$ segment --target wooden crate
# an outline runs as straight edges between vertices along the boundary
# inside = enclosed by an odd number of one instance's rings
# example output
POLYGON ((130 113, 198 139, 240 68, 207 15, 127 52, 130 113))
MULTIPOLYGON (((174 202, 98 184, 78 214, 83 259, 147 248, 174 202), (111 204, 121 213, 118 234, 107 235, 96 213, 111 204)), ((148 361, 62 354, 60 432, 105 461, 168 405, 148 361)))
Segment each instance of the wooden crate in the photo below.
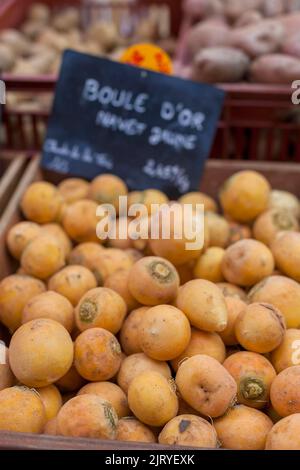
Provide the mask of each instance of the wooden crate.
MULTIPOLYGON (((255 170, 261 172, 270 182, 273 188, 289 191, 300 197, 300 165, 288 163, 278 163, 258 162, 230 161, 208 160, 205 171, 200 185, 200 189, 215 198, 217 198, 219 189, 223 182, 230 176, 236 172, 242 170, 255 170)), ((40 167, 40 158, 38 155, 28 160, 22 177, 3 213, 0 219, 0 280, 4 277, 14 272, 15 268, 15 263, 9 255, 5 246, 5 238, 8 230, 16 223, 23 219, 19 209, 20 202, 22 195, 30 183, 34 181, 44 179, 56 184, 66 177, 46 171, 42 171, 40 167)))
POLYGON ((12 195, 14 190, 18 183, 26 164, 26 162, 23 155, 14 155, 14 158, 8 155, 5 155, 0 157, 0 216, 4 211, 6 206, 12 195))
MULTIPOLYGON (((216 198, 220 187, 227 178, 236 172, 242 170, 255 170, 261 172, 269 181, 274 188, 289 191, 300 197, 300 166, 296 164, 272 164, 261 162, 217 161, 209 160, 200 185, 201 190, 216 198)), ((176 447, 166 447, 155 444, 126 443, 110 441, 104 441, 89 439, 78 439, 50 436, 0 432, 0 449, 61 449, 69 450, 73 449, 82 450, 139 450, 146 449, 155 451, 176 449, 176 447)), ((6 276, 15 272, 16 267, 15 263, 9 255, 5 247, 6 234, 11 226, 22 219, 19 209, 20 200, 25 190, 32 181, 43 179, 56 183, 61 179, 50 173, 43 173, 40 168, 40 158, 36 156, 30 160, 20 182, 0 220, 0 280, 6 276)))

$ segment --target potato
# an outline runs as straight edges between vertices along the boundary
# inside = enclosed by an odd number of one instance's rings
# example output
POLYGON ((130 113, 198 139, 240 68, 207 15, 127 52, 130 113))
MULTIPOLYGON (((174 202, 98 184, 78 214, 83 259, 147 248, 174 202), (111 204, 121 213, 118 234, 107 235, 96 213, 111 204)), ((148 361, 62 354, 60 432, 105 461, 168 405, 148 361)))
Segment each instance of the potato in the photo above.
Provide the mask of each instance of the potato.
POLYGON ((217 17, 223 13, 223 7, 222 3, 217 0, 187 0, 183 2, 183 7, 185 12, 194 19, 201 19, 204 17, 217 17))
POLYGON ((156 438, 153 432, 145 425, 133 417, 125 417, 120 419, 118 423, 117 430, 116 440, 121 441, 126 441, 152 443, 156 443, 156 438))
POLYGON ((267 21, 263 21, 256 24, 247 26, 233 30, 230 35, 229 42, 231 46, 240 49, 251 58, 256 58, 256 57, 274 53, 279 49, 284 37, 284 29, 278 20, 269 20, 267 21))
POLYGON ((204 210, 207 212, 213 213, 217 212, 217 205, 213 198, 206 194, 201 192, 192 192, 184 195, 180 197, 178 201, 182 204, 192 204, 195 210, 197 204, 201 205, 204 205, 204 210))
POLYGON ((15 55, 10 47, 6 45, 2 44, 0 44, 0 68, 1 72, 7 72, 11 71, 14 67, 15 65, 16 59, 15 55))
POLYGON ((93 180, 90 185, 90 197, 99 204, 109 204, 113 205, 118 213, 119 207, 119 198, 122 196, 127 196, 128 192, 128 189, 124 181, 118 177, 114 175, 108 174, 102 174, 93 180))
POLYGON ((97 284, 96 278, 91 271, 86 268, 82 266, 77 266, 75 265, 66 267, 51 277, 48 283, 48 289, 62 295, 68 299, 74 307, 76 306, 85 293, 92 289, 96 288, 97 284))
POLYGON ((293 56, 299 59, 300 59, 300 50, 299 41, 300 37, 299 32, 295 34, 287 37, 282 46, 281 50, 284 54, 289 56, 293 56))
POLYGON ((168 303, 175 299, 178 292, 179 284, 179 277, 175 268, 171 263, 164 259, 159 257, 145 257, 135 263, 133 267, 131 268, 128 279, 128 287, 129 291, 137 301, 144 305, 158 305, 164 303, 168 303))
POLYGON ((192 79, 207 83, 216 83, 237 82, 243 79, 249 67, 250 63, 246 54, 237 48, 220 46, 218 47, 203 48, 195 57, 192 72, 192 79))
POLYGON ((245 302, 247 302, 247 295, 245 291, 241 288, 233 284, 222 282, 223 283, 218 283, 216 284, 221 290, 225 298, 231 297, 239 299, 245 302))
POLYGON ((148 370, 135 377, 130 383, 128 391, 128 401, 130 409, 139 420, 147 425, 154 426, 162 426, 164 425, 177 415, 178 407, 178 399, 175 392, 174 385, 158 372, 152 370, 148 370))
POLYGON ((73 361, 73 342, 67 330, 60 324, 54 320, 46 319, 38 319, 29 322, 21 326, 14 334, 11 340, 9 348, 9 360, 12 371, 18 380, 22 383, 30 387, 44 387, 55 382, 65 374, 71 366, 73 361))
POLYGON ((284 191, 276 190, 272 190, 270 195, 269 202, 269 209, 280 209, 291 212, 298 219, 300 215, 300 207, 299 200, 294 194, 284 191))
POLYGON ((75 310, 75 318, 77 327, 81 332, 91 328, 103 328, 115 334, 120 330, 127 312, 127 307, 124 300, 118 293, 111 289, 102 287, 99 287, 88 291, 80 300, 75 310))
POLYGON ((290 367, 300 365, 300 329, 288 329, 282 342, 279 347, 272 352, 271 357, 271 361, 274 367, 278 373, 290 367))
POLYGON ((35 238, 41 233, 41 229, 39 225, 33 222, 24 221, 17 224, 12 227, 9 231, 7 235, 7 245, 10 252, 13 257, 20 260, 22 254, 27 245, 35 238))
MULTIPOLYGON (((22 24, 20 29, 25 36, 25 37, 31 41, 33 41, 37 40, 44 30, 45 26, 45 24, 41 21, 35 20, 31 20, 29 19, 22 24)), ((31 42, 31 51, 28 52, 32 51, 33 44, 31 42)))
POLYGON ((285 4, 284 6, 285 0, 264 0, 263 6, 263 10, 264 16, 269 17, 279 16, 279 15, 283 14, 286 6, 285 4))
POLYGON ((41 3, 33 3, 29 8, 27 15, 28 19, 43 22, 45 25, 50 19, 51 12, 49 7, 45 4, 41 3))
POLYGON ((5 345, 1 342, 0 343, 0 391, 7 388, 11 387, 14 383, 15 380, 9 364, 8 351, 8 350, 5 345))
POLYGON ((90 383, 81 388, 78 392, 77 395, 89 394, 96 395, 110 403, 117 414, 119 419, 124 417, 129 416, 130 412, 128 405, 127 398, 125 394, 121 388, 117 385, 113 383, 109 382, 97 382, 93 383, 90 383))
POLYGON ((87 262, 90 266, 90 268, 94 274, 97 280, 99 285, 102 286, 108 277, 116 272, 120 270, 127 270, 131 268, 134 263, 132 257, 122 250, 114 248, 107 248, 96 254, 95 253, 94 262, 87 262))
POLYGON ((28 187, 23 196, 21 202, 21 208, 25 217, 29 220, 41 224, 51 223, 58 221, 61 214, 63 203, 63 199, 55 186, 47 182, 43 181, 33 183, 28 187))
POLYGON ((219 288, 209 281, 203 280, 193 280, 181 287, 176 302, 177 307, 182 310, 189 320, 192 326, 199 329, 210 332, 218 332, 222 331, 226 328, 228 319, 228 314, 224 296, 219 288))
POLYGON ((257 218, 254 224, 253 228, 253 232, 254 238, 260 241, 268 246, 270 246, 276 237, 279 232, 288 231, 292 231, 296 232, 299 231, 299 224, 296 218, 292 213, 287 211, 283 209, 273 209, 264 213, 257 218))
POLYGON ((129 356, 125 358, 121 365, 117 378, 118 385, 120 386, 125 393, 128 393, 128 389, 133 379, 143 372, 148 371, 155 371, 163 375, 167 379, 171 379, 171 371, 167 363, 165 362, 153 360, 142 353, 138 353, 129 356))
POLYGON ((213 448, 218 447, 216 431, 213 426, 204 419, 195 415, 184 414, 174 418, 165 425, 159 436, 159 443, 165 445, 178 445, 194 447, 213 448))
POLYGON ((45 45, 60 54, 71 45, 69 40, 68 40, 67 36, 54 30, 53 28, 48 27, 43 30, 38 39, 41 44, 45 45))
POLYGON ((72 332, 74 325, 74 310, 72 304, 64 297, 57 293, 51 291, 47 291, 34 297, 27 302, 22 313, 22 324, 26 323, 33 320, 41 318, 48 318, 56 321, 64 326, 69 333, 72 332))
POLYGON ((123 269, 124 270, 119 270, 115 272, 108 276, 104 283, 104 287, 108 288, 114 291, 120 295, 123 299, 126 304, 127 308, 129 312, 139 307, 139 303, 133 296, 129 290, 128 284, 130 271, 128 268, 127 270, 123 269))
POLYGON ((57 432, 57 421, 56 417, 46 422, 44 429, 44 434, 49 435, 55 436, 58 435, 57 432))
POLYGON ((294 12, 291 14, 286 14, 279 17, 278 19, 283 26, 286 32, 291 35, 299 31, 300 14, 299 9, 299 5, 298 0, 286 0, 289 4, 287 10, 294 12))
POLYGON ((223 417, 221 417, 214 421, 214 425, 219 439, 223 447, 227 449, 242 450, 264 450, 267 436, 273 425, 272 421, 265 414, 258 410, 241 405, 237 405, 229 410, 223 417))
POLYGON ((283 54, 276 53, 278 54, 267 54, 255 60, 252 64, 250 70, 250 77, 252 81, 267 84, 290 84, 299 78, 300 72, 300 59, 283 54))
POLYGON ((269 183, 264 177, 264 176, 254 171, 243 171, 236 173, 225 182, 220 192, 220 202, 225 213, 238 222, 246 223, 251 222, 259 215, 267 209, 271 190, 269 183))
POLYGON ((57 418, 57 425, 59 434, 72 437, 82 437, 102 439, 114 439, 116 436, 116 432, 118 420, 117 414, 109 402, 95 395, 84 394, 73 398, 66 403, 64 405, 59 412, 57 418))
POLYGON ((271 244, 271 249, 277 266, 280 271, 284 274, 298 282, 300 281, 300 270, 299 266, 300 260, 300 233, 293 231, 279 232, 271 244))
POLYGON ((258 23, 259 22, 263 19, 263 17, 260 11, 254 10, 246 10, 241 14, 237 20, 234 25, 236 28, 240 28, 258 23))
POLYGON ((193 59, 195 56, 201 49, 226 45, 228 40, 229 32, 229 26, 215 19, 210 19, 205 21, 200 22, 191 28, 188 33, 186 43, 187 51, 189 58, 193 59))
POLYGON ((55 384, 59 389, 62 392, 77 392, 80 388, 84 386, 85 382, 84 378, 80 376, 76 369, 74 365, 72 365, 65 375, 60 378, 55 384))
POLYGON ((222 264, 222 272, 226 280, 231 283, 246 287, 252 286, 259 282, 266 277, 271 275, 274 269, 274 260, 271 252, 262 242, 250 239, 248 240, 242 240, 230 246, 225 253, 222 264))
POLYGON ((181 364, 176 375, 176 383, 181 395, 186 402, 201 414, 215 418, 223 415, 234 402, 237 391, 237 386, 234 380, 224 367, 214 358, 204 355, 197 355, 188 359, 181 364))
POLYGON ((184 313, 175 307, 168 305, 160 305, 151 308, 145 312, 139 326, 139 331, 140 345, 144 353, 149 357, 156 360, 165 361, 171 360, 182 354, 189 343, 191 338, 191 330, 189 322, 184 313))
POLYGON ((22 254, 21 259, 21 266, 27 274, 42 280, 46 280, 65 266, 65 254, 61 245, 56 239, 49 235, 44 234, 35 238, 27 245, 22 254))
POLYGON ((72 244, 66 233, 62 228, 60 225, 54 223, 52 224, 46 224, 42 226, 42 230, 41 233, 51 235, 61 246, 63 250, 66 259, 70 255, 72 248, 72 244))
POLYGON ((16 387, 7 388, 1 391, 0 392, 0 431, 5 431, 29 433, 39 434, 43 432, 43 429, 46 423, 46 415, 44 406, 37 392, 36 391, 23 386, 14 386, 16 387))
POLYGON ((228 320, 226 329, 219 333, 220 336, 226 346, 233 346, 238 344, 238 340, 236 336, 235 330, 235 326, 237 319, 241 313, 245 310, 247 306, 246 303, 237 297, 226 297, 225 300, 227 306, 228 314, 228 320))
POLYGON ((16 56, 25 55, 28 51, 30 47, 30 45, 27 40, 23 35, 23 34, 18 31, 14 29, 6 29, 1 31, 0 35, 0 39, 1 43, 6 45, 9 46, 16 56))
POLYGON ((268 450, 300 450, 300 434, 299 430, 300 422, 300 413, 297 413, 280 420, 279 422, 275 424, 268 434, 265 449, 268 450))
POLYGON ((195 278, 204 279, 215 283, 223 281, 224 279, 222 272, 222 262, 224 257, 225 251, 223 248, 215 247, 211 247, 203 254, 198 259, 194 268, 194 274, 195 278))
POLYGON ((230 20, 234 20, 241 16, 243 12, 255 9, 260 9, 264 0, 224 0, 224 13, 229 19, 230 20))
POLYGON ((269 401, 270 389, 272 383, 276 376, 276 372, 271 364, 264 356, 252 352, 242 351, 231 355, 224 361, 223 365, 230 374, 236 381, 238 389, 237 398, 239 403, 258 409, 264 408, 269 401))
POLYGON ((116 25, 112 22, 109 22, 100 20, 93 23, 90 27, 87 33, 88 39, 92 40, 98 43, 104 50, 108 52, 112 50, 118 46, 120 40, 116 25))
POLYGON ((230 233, 229 231, 228 246, 229 246, 240 240, 249 239, 253 238, 251 229, 248 226, 233 222, 230 222, 229 225, 230 233))
MULTIPOLYGON (((29 59, 19 60, 14 70, 14 74, 29 75, 33 73, 41 75, 50 73, 52 64, 56 61, 57 57, 57 52, 51 50, 47 50, 49 51, 44 51, 43 55, 39 55, 33 56, 29 59)), ((60 213, 59 216, 60 219, 60 213)))
POLYGON ((139 330, 141 322, 145 314, 150 307, 141 307, 134 310, 132 310, 125 320, 120 331, 119 339, 123 351, 128 355, 138 353, 143 351, 140 344, 140 337, 139 330))
POLYGON ((235 333, 239 343, 247 350, 263 354, 270 352, 279 347, 283 340, 285 335, 286 329, 284 317, 278 309, 271 304, 263 303, 254 303, 247 306, 246 309, 241 312, 235 323, 235 333))
POLYGON ((53 17, 52 22, 52 26, 58 31, 63 32, 67 32, 73 29, 74 28, 79 28, 81 20, 80 15, 80 11, 75 7, 68 7, 53 17))
POLYGON ((177 357, 171 361, 171 366, 176 373, 180 365, 185 359, 192 357, 196 355, 206 355, 214 358, 222 364, 224 361, 226 356, 226 352, 224 344, 222 340, 218 334, 200 331, 192 327, 191 337, 190 341, 188 345, 182 353, 177 357))
POLYGON ((169 217, 162 209, 156 216, 155 222, 159 224, 158 236, 149 240, 149 246, 155 256, 165 258, 176 266, 185 264, 198 258, 203 251, 205 245, 207 245, 209 236, 205 223, 200 229, 200 233, 190 229, 197 224, 201 225, 201 218, 197 217, 197 213, 193 212, 189 220, 190 215, 186 213, 182 205, 178 203, 173 203, 169 217), (170 224, 170 234, 166 237, 163 232, 163 228, 167 220, 170 224), (191 250, 189 245, 194 245, 191 250), (203 234, 203 240, 200 238, 203 234), (201 245, 202 240, 205 243, 201 245))
POLYGON ((83 179, 79 178, 67 178, 61 182, 58 186, 59 191, 66 203, 70 204, 77 201, 88 198, 90 184, 83 179))
POLYGON ((92 328, 85 331, 78 336, 75 341, 74 356, 74 364, 80 375, 91 382, 95 382, 108 380, 114 376, 119 370, 121 363, 121 348, 118 341, 113 334, 108 331, 101 328, 92 328))
POLYGON ((205 221, 208 226, 209 234, 209 245, 212 247, 218 247, 225 248, 228 244, 230 233, 230 226, 227 220, 223 217, 218 214, 211 212, 206 212, 205 217, 205 221))
POLYGON ((44 406, 47 420, 48 421, 56 417, 59 411, 62 406, 62 398, 60 393, 56 386, 52 384, 46 387, 36 389, 44 406))
POLYGON ((281 417, 285 417, 300 412, 300 366, 294 366, 283 370, 277 376, 272 383, 270 393, 271 402, 274 409, 281 417))
POLYGON ((7 277, 0 282, 0 321, 13 333, 21 324, 23 308, 30 299, 46 290, 45 286, 43 282, 26 275, 15 274, 7 277))

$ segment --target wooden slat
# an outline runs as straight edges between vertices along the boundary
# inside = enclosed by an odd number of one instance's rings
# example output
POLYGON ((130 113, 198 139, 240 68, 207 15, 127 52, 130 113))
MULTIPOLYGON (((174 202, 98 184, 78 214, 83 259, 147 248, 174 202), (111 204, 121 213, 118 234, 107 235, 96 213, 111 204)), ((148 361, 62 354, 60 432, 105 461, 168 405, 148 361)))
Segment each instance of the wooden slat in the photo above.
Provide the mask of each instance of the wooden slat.
MULTIPOLYGON (((171 450, 177 449, 178 450, 196 450, 196 448, 177 446, 164 446, 157 444, 128 443, 126 442, 77 438, 68 438, 60 436, 49 436, 41 435, 39 436, 30 434, 16 433, 0 432, 0 450, 82 450, 104 450, 108 451, 123 450, 150 450, 154 451, 171 450)), ((201 449, 205 451, 210 449, 201 449)))
POLYGON ((2 213, 14 190, 17 185, 23 169, 25 166, 25 160, 24 156, 18 156, 11 161, 8 167, 0 181, 0 215, 2 213))

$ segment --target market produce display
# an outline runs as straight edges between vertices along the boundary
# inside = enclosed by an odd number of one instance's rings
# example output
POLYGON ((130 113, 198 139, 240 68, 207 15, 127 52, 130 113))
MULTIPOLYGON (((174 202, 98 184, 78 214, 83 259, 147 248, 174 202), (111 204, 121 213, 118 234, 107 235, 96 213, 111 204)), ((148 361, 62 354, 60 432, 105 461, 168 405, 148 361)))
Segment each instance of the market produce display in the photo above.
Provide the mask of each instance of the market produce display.
MULTIPOLYGON (((56 77, 59 72, 64 51, 68 49, 114 60, 120 60, 123 53, 130 45, 142 42, 150 42, 162 47, 170 56, 174 56, 176 47, 176 39, 171 37, 170 26, 170 17, 166 10, 163 6, 151 5, 143 10, 134 11, 128 2, 128 7, 115 8, 112 0, 111 7, 105 4, 101 10, 101 5, 88 15, 91 19, 86 22, 87 12, 77 7, 67 7, 63 5, 59 8, 52 9, 45 3, 34 2, 28 9, 26 18, 18 27, 0 30, 0 72, 8 74, 13 77, 31 78, 41 76, 56 77)), ((52 102, 52 93, 10 92, 7 98, 7 105, 15 109, 30 111, 49 110, 52 102)))
POLYGON ((171 231, 169 240, 143 240, 130 238, 101 240, 96 237, 96 204, 109 201, 118 210, 118 195, 128 195, 130 201, 162 204, 169 202, 167 196, 157 191, 129 192, 124 182, 112 175, 100 176, 90 183, 79 179, 67 179, 58 186, 44 181, 31 183, 22 197, 21 208, 25 220, 11 227, 7 235, 7 249, 20 266, 17 272, 0 281, 0 328, 9 330, 10 339, 6 344, 4 364, 0 364, 0 430, 40 434, 200 447, 248 450, 300 449, 299 423, 300 419, 300 288, 299 283, 300 243, 299 224, 300 202, 294 195, 273 189, 263 175, 253 171, 242 171, 229 178, 220 189, 218 202, 201 192, 189 193, 172 205, 205 203, 205 243, 202 249, 192 251, 171 231))
POLYGON ((300 38, 299 34, 300 16, 300 1, 278 0, 224 0, 220 1, 198 0, 185 0, 185 10, 191 22, 191 27, 184 40, 185 44, 185 50, 182 59, 189 68, 184 68, 184 75, 202 82, 214 83, 248 81, 269 84, 289 84, 300 77, 300 38))
MULTIPOLYGON (((68 48, 86 53, 118 59, 125 47, 135 42, 151 41, 158 42, 165 39, 168 32, 168 24, 163 24, 165 21, 163 16, 158 17, 157 8, 150 8, 147 15, 140 18, 131 18, 125 8, 124 19, 121 13, 111 14, 111 21, 107 21, 107 15, 101 19, 101 15, 95 13, 93 22, 85 28, 79 7, 62 8, 59 12, 54 12, 45 4, 34 3, 29 9, 24 23, 17 29, 8 29, 0 31, 0 72, 7 72, 18 75, 56 75, 59 70, 63 51, 68 48), (127 33, 123 26, 125 15, 127 20, 127 33)), ((167 37, 168 41, 163 42, 164 47, 173 55, 175 42, 167 37)))

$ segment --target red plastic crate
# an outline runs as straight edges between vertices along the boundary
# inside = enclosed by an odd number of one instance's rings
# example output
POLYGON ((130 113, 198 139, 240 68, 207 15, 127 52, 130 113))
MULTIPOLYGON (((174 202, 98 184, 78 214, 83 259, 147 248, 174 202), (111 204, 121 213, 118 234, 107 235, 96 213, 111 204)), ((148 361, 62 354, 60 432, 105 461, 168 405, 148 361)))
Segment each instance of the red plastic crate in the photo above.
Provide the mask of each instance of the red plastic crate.
MULTIPOLYGON (((284 161, 300 162, 300 142, 299 138, 300 124, 293 121, 293 114, 297 108, 291 102, 291 88, 283 86, 270 86, 250 84, 235 84, 233 85, 220 85, 227 93, 225 104, 211 155, 212 158, 221 159, 284 161)), ((39 151, 42 147, 43 135, 39 130, 45 129, 48 116, 48 111, 33 112, 4 109, 3 118, 4 123, 3 146, 6 150, 17 150, 31 152, 39 151)), ((14 79, 9 80, 8 91, 25 91, 37 93, 52 92, 55 86, 56 78, 40 77, 35 79, 29 78, 20 80, 14 79)))

